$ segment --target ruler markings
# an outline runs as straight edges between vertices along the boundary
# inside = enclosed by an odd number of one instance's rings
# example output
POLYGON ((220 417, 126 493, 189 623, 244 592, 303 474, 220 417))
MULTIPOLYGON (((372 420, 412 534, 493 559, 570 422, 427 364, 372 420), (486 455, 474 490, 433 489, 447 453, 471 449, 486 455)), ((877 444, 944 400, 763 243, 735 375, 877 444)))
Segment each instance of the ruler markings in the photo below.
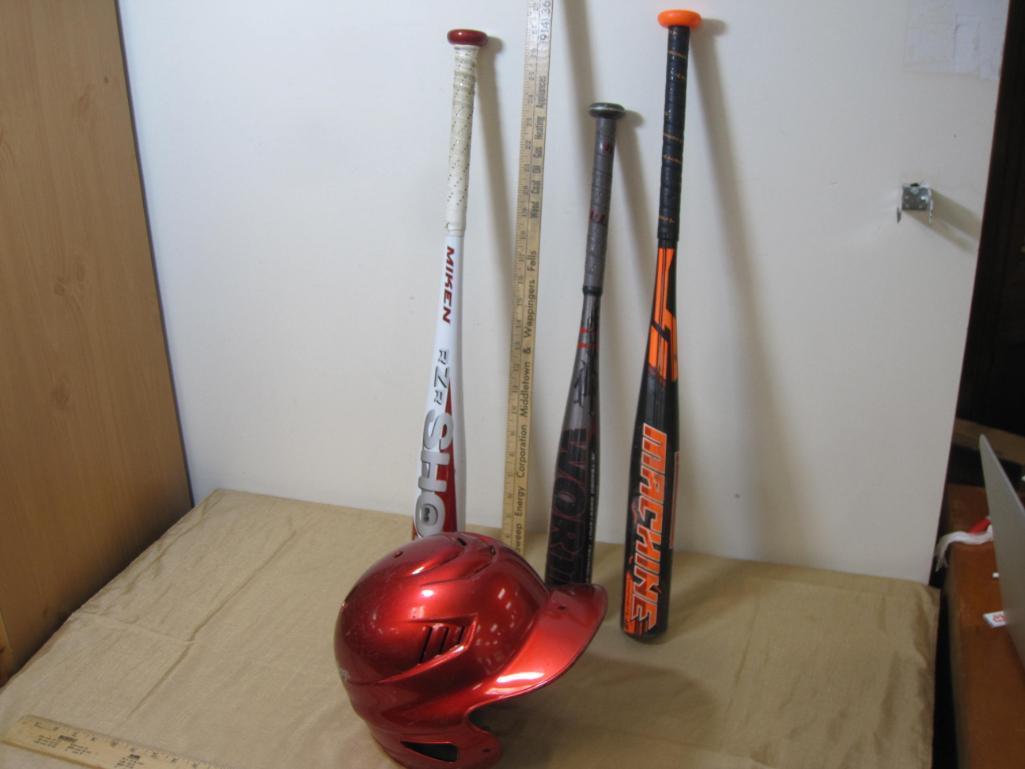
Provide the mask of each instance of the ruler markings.
POLYGON ((199 761, 166 751, 139 745, 124 740, 37 716, 27 715, 19 719, 4 736, 2 741, 10 745, 93 769, 227 769, 207 762, 199 761))
POLYGON ((524 89, 522 106, 517 204, 516 243, 513 277, 514 298, 511 335, 503 508, 503 540, 522 554, 525 545, 530 437, 531 394, 537 307, 540 236, 552 20, 554 0, 529 0, 524 69, 524 89))

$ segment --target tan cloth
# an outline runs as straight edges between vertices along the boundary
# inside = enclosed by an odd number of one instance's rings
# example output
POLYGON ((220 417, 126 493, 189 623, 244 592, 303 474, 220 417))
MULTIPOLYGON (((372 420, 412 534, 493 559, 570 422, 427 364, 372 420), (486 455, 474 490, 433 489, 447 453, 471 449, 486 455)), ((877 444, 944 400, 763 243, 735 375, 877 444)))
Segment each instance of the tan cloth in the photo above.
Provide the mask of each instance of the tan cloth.
MULTIPOLYGON (((930 767, 933 673, 938 598, 934 591, 914 583, 684 554, 676 556, 671 627, 662 642, 639 645, 618 630, 622 547, 600 545, 594 578, 610 590, 610 612, 591 647, 569 674, 543 690, 492 708, 484 719, 504 741, 503 767, 787 768, 930 767)), ((233 492, 214 492, 69 619, 38 655, 0 693, 0 731, 28 712, 237 769, 394 767, 350 708, 331 655, 333 624, 342 597, 367 566, 409 536, 408 518, 233 492)), ((67 767, 60 762, 0 744, 0 768, 67 767)), ((539 566, 545 542, 537 536, 528 555, 539 566)))

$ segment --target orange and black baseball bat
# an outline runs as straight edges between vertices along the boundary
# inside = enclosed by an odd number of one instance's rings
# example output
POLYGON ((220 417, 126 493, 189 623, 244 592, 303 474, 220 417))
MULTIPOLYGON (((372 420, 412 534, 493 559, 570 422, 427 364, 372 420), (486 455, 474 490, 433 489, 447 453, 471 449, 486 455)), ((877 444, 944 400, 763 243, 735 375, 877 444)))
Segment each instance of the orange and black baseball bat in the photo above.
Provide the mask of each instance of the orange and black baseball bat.
POLYGON ((631 452, 624 564, 624 585, 621 622, 624 632, 637 639, 652 638, 667 628, 671 579, 675 501, 677 493, 678 443, 678 381, 676 311, 676 261, 679 225, 687 69, 690 33, 702 20, 694 11, 673 10, 660 13, 658 20, 668 31, 668 42, 659 211, 657 235, 657 272, 631 452))

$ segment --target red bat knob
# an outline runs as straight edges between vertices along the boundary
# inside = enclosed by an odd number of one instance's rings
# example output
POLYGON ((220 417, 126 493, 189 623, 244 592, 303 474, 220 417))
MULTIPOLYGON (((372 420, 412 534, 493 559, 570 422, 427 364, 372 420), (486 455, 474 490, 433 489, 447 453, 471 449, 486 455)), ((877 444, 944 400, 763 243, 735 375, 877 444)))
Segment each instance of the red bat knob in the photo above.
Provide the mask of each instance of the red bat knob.
POLYGON ((479 47, 483 47, 487 42, 488 38, 485 32, 469 29, 454 29, 448 32, 447 37, 449 43, 455 45, 469 45, 479 47))

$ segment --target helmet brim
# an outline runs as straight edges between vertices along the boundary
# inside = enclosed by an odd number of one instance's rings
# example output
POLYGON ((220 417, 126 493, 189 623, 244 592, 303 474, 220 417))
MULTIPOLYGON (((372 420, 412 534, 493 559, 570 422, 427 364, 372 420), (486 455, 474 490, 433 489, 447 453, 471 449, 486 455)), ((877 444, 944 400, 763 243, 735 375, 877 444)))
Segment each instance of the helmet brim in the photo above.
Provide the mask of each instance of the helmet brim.
POLYGON ((602 586, 589 584, 577 584, 552 588, 548 603, 538 613, 534 624, 519 650, 503 669, 491 677, 483 688, 482 704, 487 704, 530 692, 552 682, 568 670, 582 654, 592 640, 605 616, 607 605, 607 594, 602 586))

